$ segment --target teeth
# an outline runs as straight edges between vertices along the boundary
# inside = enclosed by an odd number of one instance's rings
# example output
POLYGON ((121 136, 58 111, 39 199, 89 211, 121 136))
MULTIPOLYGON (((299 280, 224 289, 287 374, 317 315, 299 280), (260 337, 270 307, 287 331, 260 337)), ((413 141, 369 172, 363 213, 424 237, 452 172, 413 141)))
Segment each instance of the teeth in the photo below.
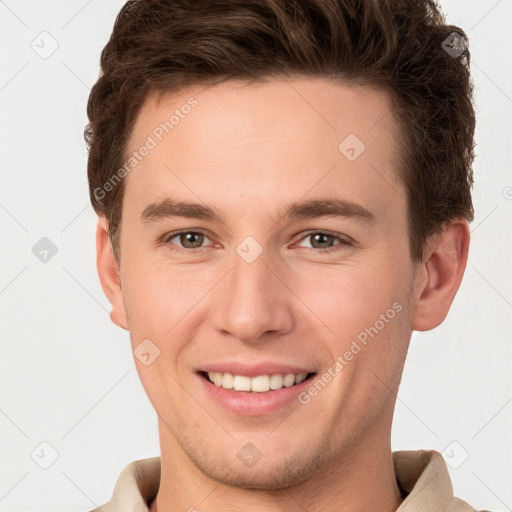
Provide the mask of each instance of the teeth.
POLYGON ((270 387, 270 379, 268 375, 261 375, 263 376, 258 376, 251 379, 251 390, 255 392, 265 392, 269 391, 270 387))
POLYGON ((283 379, 283 385, 286 387, 290 387, 294 385, 295 381, 295 376, 292 374, 287 374, 283 379))
POLYGON ((221 386, 222 380, 222 374, 216 372, 213 376, 214 377, 213 382, 214 382, 216 386, 221 386))
POLYGON ((236 391, 268 392, 270 390, 277 390, 286 387, 290 387, 305 380, 307 373, 291 374, 282 374, 262 375, 251 378, 246 376, 238 375, 234 375, 230 373, 208 372, 209 380, 217 386, 227 389, 233 389, 236 391))
POLYGON ((270 387, 272 390, 276 390, 282 388, 283 386, 283 376, 280 374, 275 374, 270 377, 270 387))
POLYGON ((251 391, 251 378, 245 376, 235 375, 234 378, 233 383, 233 387, 235 391, 251 391))
POLYGON ((226 389, 232 389, 233 387, 234 381, 234 377, 233 375, 229 373, 225 373, 222 378, 222 382, 221 385, 226 389))

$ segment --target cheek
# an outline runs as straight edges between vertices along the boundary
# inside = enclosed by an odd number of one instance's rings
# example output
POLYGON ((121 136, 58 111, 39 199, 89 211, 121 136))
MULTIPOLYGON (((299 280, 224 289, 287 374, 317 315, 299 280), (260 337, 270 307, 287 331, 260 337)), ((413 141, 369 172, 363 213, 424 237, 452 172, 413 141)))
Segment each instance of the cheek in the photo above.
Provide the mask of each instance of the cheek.
POLYGON ((162 339, 173 330, 174 326, 191 311, 193 307, 208 291, 208 285, 195 273, 177 268, 172 269, 159 267, 146 268, 142 265, 127 268, 127 286, 124 292, 129 316, 130 332, 136 331, 149 337, 153 336, 157 339, 162 339))
POLYGON ((137 369, 141 382, 150 401, 162 417, 170 417, 172 411, 180 408, 180 391, 178 382, 189 368, 180 364, 181 356, 185 353, 190 333, 190 310, 199 299, 201 291, 190 285, 191 279, 186 273, 162 268, 149 268, 139 265, 126 268, 127 285, 124 293, 130 332, 131 343, 137 369), (147 366, 137 354, 150 352, 151 362, 147 366))
POLYGON ((341 341, 357 336, 361 332, 378 322, 381 327, 381 314, 394 319, 397 307, 393 310, 393 305, 397 302, 403 306, 406 287, 406 281, 403 273, 386 272, 375 266, 369 265, 344 265, 339 267, 313 268, 305 270, 300 276, 295 276, 290 282, 290 287, 311 311, 329 327, 335 337, 341 341))
POLYGON ((340 409, 355 407, 359 404, 366 404, 369 414, 378 410, 389 397, 400 375, 410 337, 409 324, 409 307, 407 294, 409 284, 407 274, 390 265, 377 266, 373 265, 359 266, 331 269, 325 273, 323 280, 315 281, 312 276, 300 280, 305 286, 297 291, 310 309, 316 313, 329 330, 323 329, 324 334, 317 339, 330 354, 331 360, 340 362, 332 382, 340 409))

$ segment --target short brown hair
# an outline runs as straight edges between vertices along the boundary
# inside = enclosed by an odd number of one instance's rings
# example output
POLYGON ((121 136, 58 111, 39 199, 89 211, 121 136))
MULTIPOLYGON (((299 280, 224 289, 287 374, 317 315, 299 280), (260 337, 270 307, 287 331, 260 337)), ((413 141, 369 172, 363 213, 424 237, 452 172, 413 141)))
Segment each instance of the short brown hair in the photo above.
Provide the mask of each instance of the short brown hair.
POLYGON ((471 193, 475 122, 467 45, 461 47, 468 38, 460 28, 448 25, 434 1, 408 0, 129 0, 117 16, 112 34, 101 55, 101 74, 90 94, 87 110, 89 121, 84 134, 89 148, 88 173, 91 202, 96 212, 107 219, 114 252, 119 262, 120 230, 124 180, 106 190, 104 186, 118 173, 125 160, 126 146, 137 116, 149 94, 180 90, 193 85, 211 85, 230 79, 254 81, 293 76, 316 77, 376 86, 390 92, 394 106, 393 113, 400 129, 402 167, 398 170, 407 190, 409 236, 411 257, 415 261, 421 260, 427 239, 455 218, 474 219, 471 193), (459 52, 446 52, 450 38, 459 43, 459 52))

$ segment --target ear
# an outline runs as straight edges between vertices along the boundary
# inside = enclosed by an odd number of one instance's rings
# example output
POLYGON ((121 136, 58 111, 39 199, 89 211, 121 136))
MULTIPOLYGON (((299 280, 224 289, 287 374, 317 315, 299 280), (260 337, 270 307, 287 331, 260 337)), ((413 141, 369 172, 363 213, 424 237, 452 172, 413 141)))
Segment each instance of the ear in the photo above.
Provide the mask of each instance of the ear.
POLYGON ((98 273, 102 288, 112 306, 110 317, 113 323, 122 328, 128 330, 128 324, 125 310, 121 285, 119 267, 115 258, 108 233, 108 226, 105 217, 99 217, 97 226, 96 237, 96 241, 97 257, 96 261, 98 273))
POLYGON ((435 235, 427 245, 425 256, 423 260, 416 270, 416 291, 414 295, 415 305, 412 318, 412 330, 425 331, 435 328, 443 322, 447 315, 461 282, 467 263, 470 236, 469 225, 465 220, 457 220, 444 227, 441 233, 435 235))

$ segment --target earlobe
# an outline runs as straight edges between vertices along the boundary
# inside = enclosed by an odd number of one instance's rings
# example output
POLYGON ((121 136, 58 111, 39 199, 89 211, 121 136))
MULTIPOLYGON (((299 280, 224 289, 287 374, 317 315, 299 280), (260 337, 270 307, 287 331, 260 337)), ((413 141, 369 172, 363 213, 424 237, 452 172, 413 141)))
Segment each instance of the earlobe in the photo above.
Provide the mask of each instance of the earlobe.
POLYGON ((97 226, 96 239, 97 258, 96 259, 97 269, 102 288, 112 306, 110 317, 113 323, 122 328, 128 330, 128 324, 124 305, 119 268, 113 252, 112 246, 109 238, 107 220, 103 217, 99 217, 97 226))
POLYGON ((443 228, 442 232, 434 236, 427 248, 425 257, 417 271, 416 291, 414 295, 416 303, 414 309, 411 326, 413 330, 422 331, 433 329, 442 323, 446 317, 462 280, 467 262, 470 234, 468 223, 463 220, 457 220, 443 228))

